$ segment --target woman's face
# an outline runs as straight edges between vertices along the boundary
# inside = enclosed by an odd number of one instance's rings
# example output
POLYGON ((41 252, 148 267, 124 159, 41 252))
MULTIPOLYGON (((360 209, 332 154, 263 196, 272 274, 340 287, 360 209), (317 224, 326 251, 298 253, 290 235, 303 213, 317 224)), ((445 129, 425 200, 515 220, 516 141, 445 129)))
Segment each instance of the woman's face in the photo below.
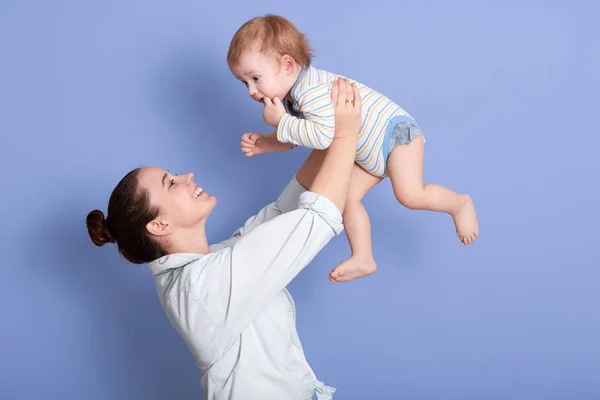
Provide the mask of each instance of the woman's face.
MULTIPOLYGON (((204 223, 215 207, 217 202, 216 198, 203 191, 194 181, 194 173, 189 173, 182 175, 173 175, 169 171, 153 167, 146 167, 141 170, 138 178, 140 187, 148 191, 151 205, 159 208, 158 225, 153 223, 157 229, 165 228, 164 233, 169 233, 176 229, 181 228, 185 229, 192 228, 204 223)), ((152 228, 148 228, 154 234, 158 234, 152 228)))

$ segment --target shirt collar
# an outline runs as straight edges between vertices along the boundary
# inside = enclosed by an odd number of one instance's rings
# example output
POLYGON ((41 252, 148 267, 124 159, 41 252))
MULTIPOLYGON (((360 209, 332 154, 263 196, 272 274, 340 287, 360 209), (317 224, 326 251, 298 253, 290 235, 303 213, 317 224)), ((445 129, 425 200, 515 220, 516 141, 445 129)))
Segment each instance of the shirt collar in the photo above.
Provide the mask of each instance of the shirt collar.
POLYGON ((178 253, 174 254, 169 254, 162 257, 153 261, 148 264, 151 271, 153 275, 157 275, 169 269, 173 269, 182 267, 205 256, 204 254, 192 253, 178 253))
POLYGON ((308 71, 313 67, 309 65, 302 68, 298 77, 297 80, 292 88, 290 93, 292 98, 293 98, 295 103, 296 101, 297 103, 300 90, 300 87, 308 72, 308 71))

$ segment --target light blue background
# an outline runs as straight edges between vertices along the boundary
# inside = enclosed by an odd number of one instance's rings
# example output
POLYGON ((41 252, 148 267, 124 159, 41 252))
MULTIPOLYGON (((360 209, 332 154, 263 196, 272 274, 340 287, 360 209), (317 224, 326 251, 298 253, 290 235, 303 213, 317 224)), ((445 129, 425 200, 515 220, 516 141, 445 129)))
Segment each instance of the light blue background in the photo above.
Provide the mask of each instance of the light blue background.
POLYGON ((287 15, 310 39, 316 53, 315 66, 350 76, 386 94, 415 116, 427 136, 425 179, 472 195, 479 213, 481 236, 475 245, 464 248, 455 237, 451 219, 443 214, 410 211, 397 204, 388 181, 380 185, 364 200, 373 224, 374 251, 380 271, 366 279, 334 286, 326 274, 350 253, 345 237, 336 238, 290 286, 298 307, 298 328, 308 359, 321 380, 338 388, 337 399, 481 400, 600 399, 600 257, 598 208, 600 67, 598 2, 518 1, 409 1, 345 2, 219 1, 4 1, 0 2, 0 86, 2 269, 0 280, 0 399, 145 399, 201 399, 199 370, 160 307, 149 270, 122 261, 112 245, 98 250, 87 237, 85 215, 94 208, 106 210, 108 197, 119 179, 133 167, 152 164, 178 172, 195 171, 199 183, 220 200, 207 228, 212 241, 223 239, 257 209, 274 199, 309 153, 304 149, 246 160, 239 150, 240 135, 251 130, 267 131, 260 108, 230 74, 224 61, 231 36, 246 19, 269 12, 287 15))

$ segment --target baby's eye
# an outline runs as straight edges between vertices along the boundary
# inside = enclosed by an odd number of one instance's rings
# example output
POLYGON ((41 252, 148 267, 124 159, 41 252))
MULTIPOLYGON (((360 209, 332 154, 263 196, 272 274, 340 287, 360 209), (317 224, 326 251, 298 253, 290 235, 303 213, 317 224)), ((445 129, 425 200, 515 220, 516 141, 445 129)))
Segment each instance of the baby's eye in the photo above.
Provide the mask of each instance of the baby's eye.
POLYGON ((256 76, 252 78, 254 82, 258 82, 260 78, 261 77, 256 76))
POLYGON ((175 180, 172 178, 170 183, 170 187, 173 187, 171 186, 175 185, 175 180))

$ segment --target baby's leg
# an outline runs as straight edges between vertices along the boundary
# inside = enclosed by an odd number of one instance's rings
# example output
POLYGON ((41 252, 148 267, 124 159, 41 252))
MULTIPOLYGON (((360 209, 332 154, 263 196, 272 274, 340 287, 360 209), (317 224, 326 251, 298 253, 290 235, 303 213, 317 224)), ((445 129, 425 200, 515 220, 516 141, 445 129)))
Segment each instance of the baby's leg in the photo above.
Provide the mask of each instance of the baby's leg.
POLYGON ((459 195, 451 190, 436 184, 429 184, 423 185, 423 172, 424 142, 422 136, 418 136, 408 144, 400 144, 392 150, 388 159, 387 169, 397 200, 403 205, 410 209, 419 210, 427 210, 445 212, 452 216, 455 224, 457 234, 462 243, 466 245, 474 242, 478 235, 478 223, 474 206, 470 197, 466 194, 459 195))
POLYGON ((356 164, 354 164, 351 177, 350 186, 343 216, 344 220, 344 227, 351 247, 352 255, 350 258, 340 264, 330 273, 329 277, 332 282, 345 282, 372 274, 376 271, 376 265, 372 253, 370 223, 368 214, 361 202, 365 194, 383 179, 372 175, 356 164))

